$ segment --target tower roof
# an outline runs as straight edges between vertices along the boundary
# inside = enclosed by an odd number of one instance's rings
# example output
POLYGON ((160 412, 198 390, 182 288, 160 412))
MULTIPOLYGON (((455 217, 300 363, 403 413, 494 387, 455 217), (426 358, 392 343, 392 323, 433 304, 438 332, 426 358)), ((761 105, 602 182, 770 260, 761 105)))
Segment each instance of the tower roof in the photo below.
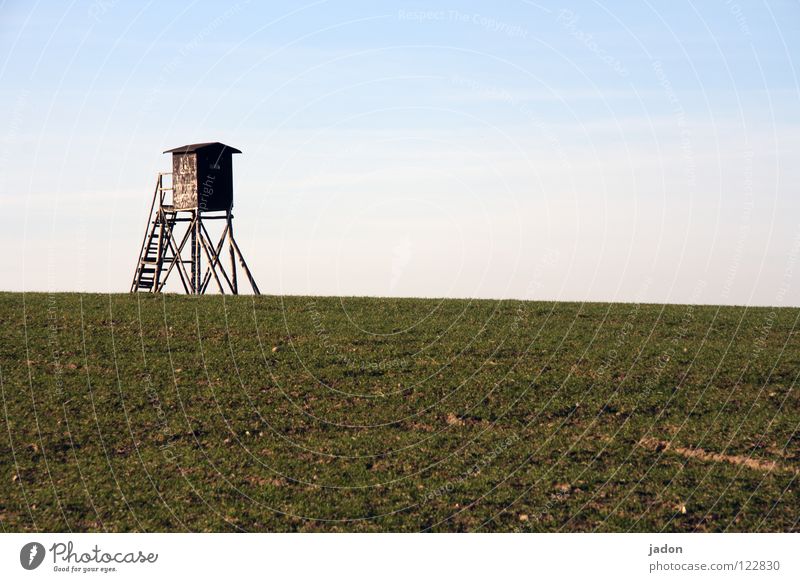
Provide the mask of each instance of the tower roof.
POLYGON ((206 148, 223 149, 227 149, 231 151, 231 153, 242 153, 241 151, 231 146, 218 142, 204 142, 202 143, 190 144, 166 150, 162 153, 192 153, 206 148))

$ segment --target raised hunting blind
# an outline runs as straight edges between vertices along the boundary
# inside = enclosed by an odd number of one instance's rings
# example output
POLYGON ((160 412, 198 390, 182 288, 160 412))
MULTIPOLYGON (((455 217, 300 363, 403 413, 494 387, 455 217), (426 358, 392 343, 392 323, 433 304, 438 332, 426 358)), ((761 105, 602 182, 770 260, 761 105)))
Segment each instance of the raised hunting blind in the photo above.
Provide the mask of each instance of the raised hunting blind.
POLYGON ((172 153, 173 203, 176 209, 185 210, 200 208, 204 211, 223 211, 232 209, 233 197, 232 154, 240 154, 242 151, 217 142, 209 143, 193 144, 169 150, 163 153, 172 153))
POLYGON ((172 172, 159 173, 148 218, 148 222, 131 286, 131 292, 162 292, 172 272, 177 272, 184 291, 190 294, 204 294, 213 279, 220 293, 238 294, 237 259, 255 294, 260 292, 233 235, 233 188, 232 155, 242 151, 218 142, 207 142, 187 145, 165 151, 172 154, 172 172), (213 229, 209 221, 225 221, 215 244, 210 233, 213 229), (229 263, 228 270, 224 265, 226 244, 229 263), (171 177, 167 186, 165 177, 171 177))

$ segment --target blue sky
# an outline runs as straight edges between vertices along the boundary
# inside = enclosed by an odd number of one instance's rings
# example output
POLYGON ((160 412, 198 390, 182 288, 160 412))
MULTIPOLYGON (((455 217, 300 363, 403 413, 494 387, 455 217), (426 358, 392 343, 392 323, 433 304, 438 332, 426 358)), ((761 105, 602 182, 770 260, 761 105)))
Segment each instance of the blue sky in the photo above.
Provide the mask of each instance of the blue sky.
POLYGON ((170 169, 163 149, 197 141, 222 141, 244 150, 235 160, 237 234, 264 293, 472 297, 800 305, 800 169, 800 94, 795 60, 800 53, 800 2, 583 2, 267 3, 137 3, 97 0, 71 3, 3 3, 0 20, 0 197, 6 209, 0 244, 20 250, 0 267, 3 290, 125 291, 129 285, 156 171, 170 169))

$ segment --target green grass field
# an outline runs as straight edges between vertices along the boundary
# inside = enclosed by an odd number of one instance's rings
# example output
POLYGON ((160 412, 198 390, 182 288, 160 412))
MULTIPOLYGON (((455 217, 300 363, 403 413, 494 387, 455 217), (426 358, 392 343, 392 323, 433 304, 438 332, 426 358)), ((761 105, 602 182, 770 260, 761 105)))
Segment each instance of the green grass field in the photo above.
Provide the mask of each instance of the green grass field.
POLYGON ((276 297, 208 297, 0 293, 0 378, 2 385, 0 523, 4 531, 798 531, 799 527, 800 411, 797 383, 800 366, 800 309, 788 309, 450 300, 276 297))

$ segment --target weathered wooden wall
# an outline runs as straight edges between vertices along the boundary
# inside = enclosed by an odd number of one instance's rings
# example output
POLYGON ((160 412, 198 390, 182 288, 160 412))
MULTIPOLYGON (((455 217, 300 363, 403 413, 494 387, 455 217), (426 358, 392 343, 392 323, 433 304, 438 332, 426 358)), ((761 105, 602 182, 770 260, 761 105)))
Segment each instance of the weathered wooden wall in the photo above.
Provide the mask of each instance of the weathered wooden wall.
POLYGON ((187 209, 196 208, 198 204, 197 161, 197 157, 195 153, 173 154, 173 203, 176 209, 187 209))

